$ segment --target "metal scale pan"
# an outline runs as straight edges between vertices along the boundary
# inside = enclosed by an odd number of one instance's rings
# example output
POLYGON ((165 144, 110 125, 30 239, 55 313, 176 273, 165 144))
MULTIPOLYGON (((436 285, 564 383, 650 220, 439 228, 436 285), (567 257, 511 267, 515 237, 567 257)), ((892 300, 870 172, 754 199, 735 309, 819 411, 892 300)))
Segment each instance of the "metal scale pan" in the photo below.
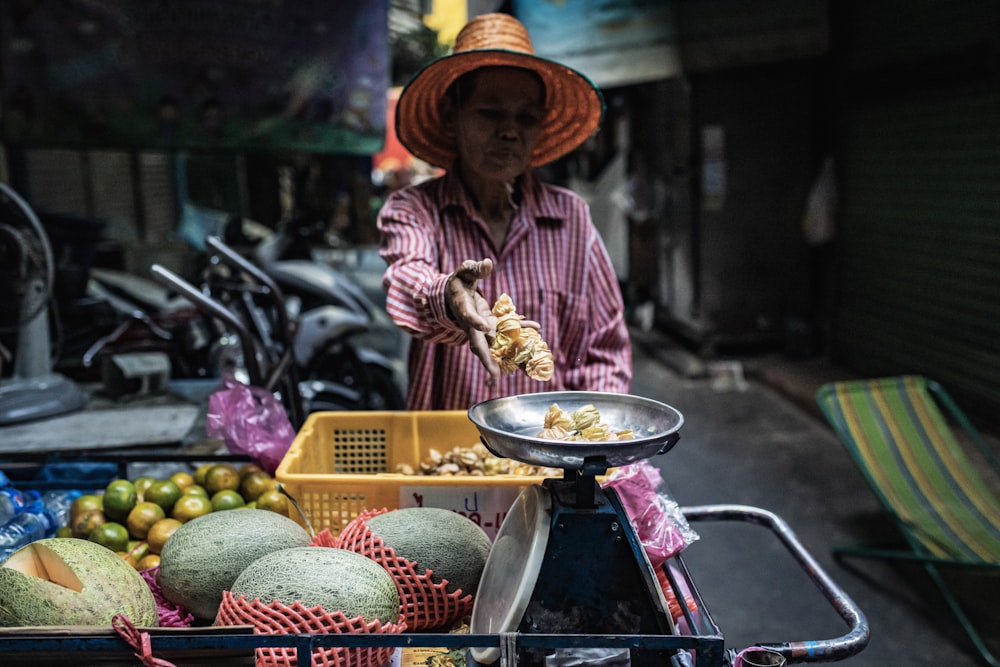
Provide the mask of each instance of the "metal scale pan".
POLYGON ((655 400, 629 395, 601 392, 563 391, 510 396, 481 402, 469 409, 469 417, 479 430, 484 444, 497 455, 536 465, 572 470, 581 469, 589 462, 609 468, 620 466, 666 452, 677 442, 684 417, 676 409, 655 400), (549 408, 553 403, 570 412, 589 404, 596 407, 603 421, 617 429, 633 429, 634 439, 608 442, 588 442, 549 440, 537 437, 549 408))
MULTIPOLYGON (((526 488, 515 500, 497 534, 480 582, 470 624, 470 633, 577 634, 674 634, 674 626, 656 575, 616 493, 601 488, 596 478, 610 469, 666 452, 677 442, 684 417, 674 408, 650 399, 611 393, 566 391, 513 396, 485 401, 470 408, 469 417, 479 430, 484 445, 499 456, 543 466, 564 469, 564 477, 526 488), (594 442, 551 440, 537 437, 550 406, 554 404, 569 412, 591 404, 600 412, 601 421, 616 429, 632 429, 635 437, 629 440, 594 442)), ((634 666, 670 664, 669 653, 633 648, 626 658, 634 666)), ((501 657, 499 648, 471 649, 471 659, 480 664, 493 664, 501 657)), ((545 665, 546 657, 543 651, 518 648, 518 664, 545 665)))

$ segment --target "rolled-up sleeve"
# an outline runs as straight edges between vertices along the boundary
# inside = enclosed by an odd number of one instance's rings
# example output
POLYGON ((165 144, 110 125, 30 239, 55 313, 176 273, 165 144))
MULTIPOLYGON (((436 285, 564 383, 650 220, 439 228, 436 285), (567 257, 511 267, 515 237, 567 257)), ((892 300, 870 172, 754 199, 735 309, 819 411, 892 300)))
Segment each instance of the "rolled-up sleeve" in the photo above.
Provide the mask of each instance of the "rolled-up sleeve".
POLYGON ((386 292, 386 310, 395 323, 415 337, 432 342, 456 345, 466 342, 465 333, 448 317, 445 304, 445 288, 449 274, 439 270, 438 225, 438 213, 414 190, 399 190, 388 197, 379 214, 378 223, 381 237, 380 254, 388 267, 383 275, 383 286, 386 292))

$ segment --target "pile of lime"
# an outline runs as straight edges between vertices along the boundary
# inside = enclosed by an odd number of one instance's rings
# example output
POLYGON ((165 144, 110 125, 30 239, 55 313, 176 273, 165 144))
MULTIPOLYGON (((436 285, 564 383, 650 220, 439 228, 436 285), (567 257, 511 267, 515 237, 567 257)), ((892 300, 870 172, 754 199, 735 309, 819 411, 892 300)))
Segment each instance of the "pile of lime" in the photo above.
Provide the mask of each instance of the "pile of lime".
POLYGON ((70 509, 68 524, 59 529, 58 536, 86 539, 100 544, 117 553, 139 571, 159 566, 159 555, 168 538, 185 522, 212 512, 250 508, 269 510, 288 516, 289 506, 287 496, 281 492, 276 479, 255 464, 249 462, 239 467, 226 462, 200 464, 193 472, 179 471, 167 478, 139 477, 133 480, 122 478, 111 481, 102 492, 83 495, 75 499, 70 509))

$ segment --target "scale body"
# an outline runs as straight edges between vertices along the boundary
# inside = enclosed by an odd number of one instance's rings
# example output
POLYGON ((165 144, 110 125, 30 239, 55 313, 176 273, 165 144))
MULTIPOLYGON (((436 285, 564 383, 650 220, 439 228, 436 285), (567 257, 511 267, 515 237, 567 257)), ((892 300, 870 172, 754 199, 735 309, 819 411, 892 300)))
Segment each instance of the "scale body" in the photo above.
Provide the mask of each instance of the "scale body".
MULTIPOLYGON (((469 417, 479 430, 483 444, 496 455, 540 466, 564 469, 563 479, 550 478, 524 489, 514 502, 498 532, 483 571, 472 612, 470 634, 674 635, 673 622, 653 567, 615 490, 602 488, 596 479, 610 469, 666 452, 677 442, 684 417, 675 409, 657 401, 629 395, 598 392, 561 391, 504 397, 485 401, 470 408, 469 417), (602 442, 550 440, 536 436, 552 405, 568 411, 596 407, 605 422, 635 433, 632 439, 602 442)), ((632 667, 663 667, 676 651, 630 648, 628 658, 632 667)), ((544 667, 548 651, 517 646, 517 664, 544 667)), ((470 661, 482 665, 497 663, 501 656, 499 648, 470 648, 470 661)), ((616 651, 604 650, 604 657, 613 662, 616 651)), ((582 665, 592 661, 582 655, 582 665)), ((576 658, 574 649, 567 658, 576 658)))
MULTIPOLYGON (((540 634, 632 634, 665 635, 674 633, 673 623, 655 572, 614 489, 601 489, 594 476, 567 470, 564 479, 546 479, 542 484, 526 488, 511 507, 486 564, 477 597, 470 632, 540 634)), ((628 659, 633 667, 670 665, 670 652, 632 648, 628 659)), ((518 665, 545 666, 545 651, 518 648, 518 665)), ((471 657, 477 664, 491 664, 499 658, 498 649, 474 649, 471 657)))

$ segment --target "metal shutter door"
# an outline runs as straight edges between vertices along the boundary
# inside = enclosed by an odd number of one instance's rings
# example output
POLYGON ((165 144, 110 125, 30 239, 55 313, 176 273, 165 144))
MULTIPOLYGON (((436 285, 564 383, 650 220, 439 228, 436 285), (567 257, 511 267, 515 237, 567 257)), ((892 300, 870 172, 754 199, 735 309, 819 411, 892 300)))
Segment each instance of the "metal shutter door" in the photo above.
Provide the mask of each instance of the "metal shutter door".
POLYGON ((1000 95, 994 91, 938 92, 858 102, 852 109, 845 154, 842 249, 843 262, 832 342, 833 358, 860 373, 921 372, 942 382, 968 410, 987 415, 1000 415, 1000 95))

